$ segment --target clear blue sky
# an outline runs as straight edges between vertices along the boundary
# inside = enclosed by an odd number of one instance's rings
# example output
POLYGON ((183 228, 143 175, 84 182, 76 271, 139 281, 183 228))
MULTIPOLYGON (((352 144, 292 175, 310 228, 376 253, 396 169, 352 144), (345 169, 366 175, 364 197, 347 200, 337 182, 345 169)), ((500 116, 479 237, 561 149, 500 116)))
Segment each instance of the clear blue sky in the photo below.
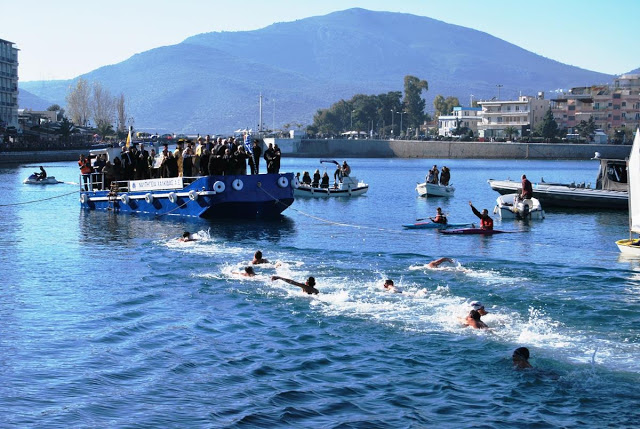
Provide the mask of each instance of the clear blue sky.
POLYGON ((192 35, 206 32, 254 30, 278 22, 290 21, 356 7, 372 10, 411 13, 483 31, 536 53, 561 62, 600 72, 619 74, 640 67, 639 25, 640 0, 546 0, 518 2, 487 0, 460 0, 449 2, 426 0, 325 0, 321 1, 291 0, 252 1, 248 0, 116 0, 97 2, 91 0, 33 1, 28 2, 12 0, 0 5, 3 15, 0 38, 14 42, 19 49, 19 74, 22 81, 72 78, 101 66, 121 62, 134 54, 157 47, 175 44, 192 35))

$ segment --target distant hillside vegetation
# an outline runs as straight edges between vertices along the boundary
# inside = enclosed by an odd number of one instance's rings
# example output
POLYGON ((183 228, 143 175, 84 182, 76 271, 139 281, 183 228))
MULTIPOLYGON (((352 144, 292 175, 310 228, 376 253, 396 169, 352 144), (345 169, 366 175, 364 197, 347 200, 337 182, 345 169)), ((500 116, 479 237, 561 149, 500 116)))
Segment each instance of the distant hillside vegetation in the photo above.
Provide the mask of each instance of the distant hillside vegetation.
MULTIPOLYGON (((322 16, 275 24, 256 31, 207 33, 191 37, 176 45, 158 48, 138 54, 118 64, 103 67, 82 76, 90 81, 99 81, 115 95, 123 92, 127 98, 129 112, 135 119, 135 128, 156 131, 226 133, 234 129, 248 127, 256 128, 259 121, 259 93, 264 94, 263 121, 268 127, 292 123, 310 124, 314 113, 343 98, 348 100, 356 93, 376 94, 403 90, 403 77, 409 74, 428 81, 427 106, 431 109, 431 99, 438 94, 456 96, 465 103, 472 93, 476 99, 497 96, 496 84, 501 84, 501 98, 516 97, 519 93, 528 94, 586 84, 609 83, 613 76, 566 65, 532 53, 485 33, 424 17, 407 14, 350 9, 322 16)), ((43 82, 21 82, 19 87, 63 107, 70 81, 47 81, 43 82)))

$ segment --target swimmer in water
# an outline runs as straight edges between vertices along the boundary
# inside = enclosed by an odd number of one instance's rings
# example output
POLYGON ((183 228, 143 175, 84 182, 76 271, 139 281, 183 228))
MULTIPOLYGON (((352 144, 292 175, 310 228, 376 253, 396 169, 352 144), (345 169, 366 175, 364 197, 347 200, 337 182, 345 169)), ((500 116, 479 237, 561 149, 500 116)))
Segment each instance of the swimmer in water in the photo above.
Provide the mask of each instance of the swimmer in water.
POLYGON ((315 287, 315 278, 310 276, 305 283, 301 283, 293 280, 274 275, 271 278, 272 281, 281 280, 292 285, 301 287, 304 292, 308 294, 318 294, 319 292, 315 287))
POLYGON ((438 268, 441 264, 445 263, 449 263, 453 264, 456 262, 452 259, 447 257, 443 257, 436 260, 429 262, 427 265, 428 268, 438 268))
POLYGON ((185 231, 182 236, 183 237, 178 238, 178 241, 184 242, 195 241, 197 241, 189 231, 185 231))
POLYGON ((243 276, 248 277, 254 277, 256 274, 253 268, 254 267, 248 266, 246 267, 245 267, 243 272, 234 273, 234 274, 243 276))
POLYGON ((255 252, 254 257, 252 261, 252 264, 256 265, 257 264, 261 264, 268 263, 269 261, 263 258, 262 252, 259 250, 255 252))
POLYGON ((385 290, 394 293, 402 293, 400 292, 402 291, 395 287, 393 280, 389 279, 388 279, 384 282, 383 286, 385 290))
POLYGON ((471 310, 469 314, 466 318, 465 320, 465 324, 475 329, 487 329, 488 327, 485 323, 480 320, 480 316, 481 317, 479 312, 475 310, 471 310))
POLYGON ((474 301, 470 303, 472 311, 473 310, 476 310, 480 315, 481 317, 489 313, 485 310, 485 309, 484 305, 479 301, 474 301))
POLYGON ((524 347, 520 347, 515 350, 512 355, 513 365, 515 369, 525 369, 532 368, 532 365, 528 361, 530 354, 528 348, 524 347))

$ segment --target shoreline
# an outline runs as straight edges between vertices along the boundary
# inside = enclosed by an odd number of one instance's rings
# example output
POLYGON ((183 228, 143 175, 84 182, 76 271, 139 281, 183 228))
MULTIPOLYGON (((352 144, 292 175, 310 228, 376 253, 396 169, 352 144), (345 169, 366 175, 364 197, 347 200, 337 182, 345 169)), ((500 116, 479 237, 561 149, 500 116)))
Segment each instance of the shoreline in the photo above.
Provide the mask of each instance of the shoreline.
MULTIPOLYGON (((511 160, 524 159, 547 160, 591 160, 598 151, 601 158, 616 159, 624 159, 629 156, 631 145, 572 144, 558 143, 512 143, 478 142, 428 141, 396 140, 356 140, 336 139, 330 140, 308 139, 282 139, 264 138, 265 144, 275 143, 281 148, 283 156, 305 158, 349 157, 354 158, 411 158, 434 159, 500 159, 511 160)), ((88 152, 90 148, 44 151, 18 151, 0 152, 0 165, 36 164, 46 162, 73 161, 78 159, 79 154, 88 152)))

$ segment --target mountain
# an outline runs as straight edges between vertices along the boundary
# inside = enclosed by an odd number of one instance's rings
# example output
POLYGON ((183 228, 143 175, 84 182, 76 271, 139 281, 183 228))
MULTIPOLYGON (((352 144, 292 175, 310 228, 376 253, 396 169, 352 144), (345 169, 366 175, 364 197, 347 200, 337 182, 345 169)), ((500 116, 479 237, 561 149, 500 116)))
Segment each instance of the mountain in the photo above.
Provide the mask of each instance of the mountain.
MULTIPOLYGON (((402 91, 405 74, 428 80, 427 109, 435 95, 456 96, 465 104, 472 93, 475 99, 497 96, 497 84, 501 85, 501 99, 514 98, 520 93, 534 95, 539 92, 587 84, 609 83, 613 76, 571 66, 537 55, 483 32, 415 15, 387 12, 376 12, 357 8, 291 22, 277 23, 256 31, 204 33, 188 38, 179 44, 150 50, 136 55, 118 64, 103 67, 81 76, 90 81, 99 81, 115 95, 125 93, 129 115, 135 117, 135 128, 154 131, 225 133, 238 128, 256 128, 259 121, 258 106, 259 94, 264 94, 263 122, 270 127, 274 121, 277 129, 286 123, 310 124, 316 111, 342 99, 349 99, 356 94, 379 94, 391 91, 402 91)), ((71 81, 20 82, 20 87, 63 106, 71 81)))
POLYGON ((21 108, 25 108, 37 111, 44 111, 50 106, 54 104, 20 87, 18 98, 18 104, 21 108))

